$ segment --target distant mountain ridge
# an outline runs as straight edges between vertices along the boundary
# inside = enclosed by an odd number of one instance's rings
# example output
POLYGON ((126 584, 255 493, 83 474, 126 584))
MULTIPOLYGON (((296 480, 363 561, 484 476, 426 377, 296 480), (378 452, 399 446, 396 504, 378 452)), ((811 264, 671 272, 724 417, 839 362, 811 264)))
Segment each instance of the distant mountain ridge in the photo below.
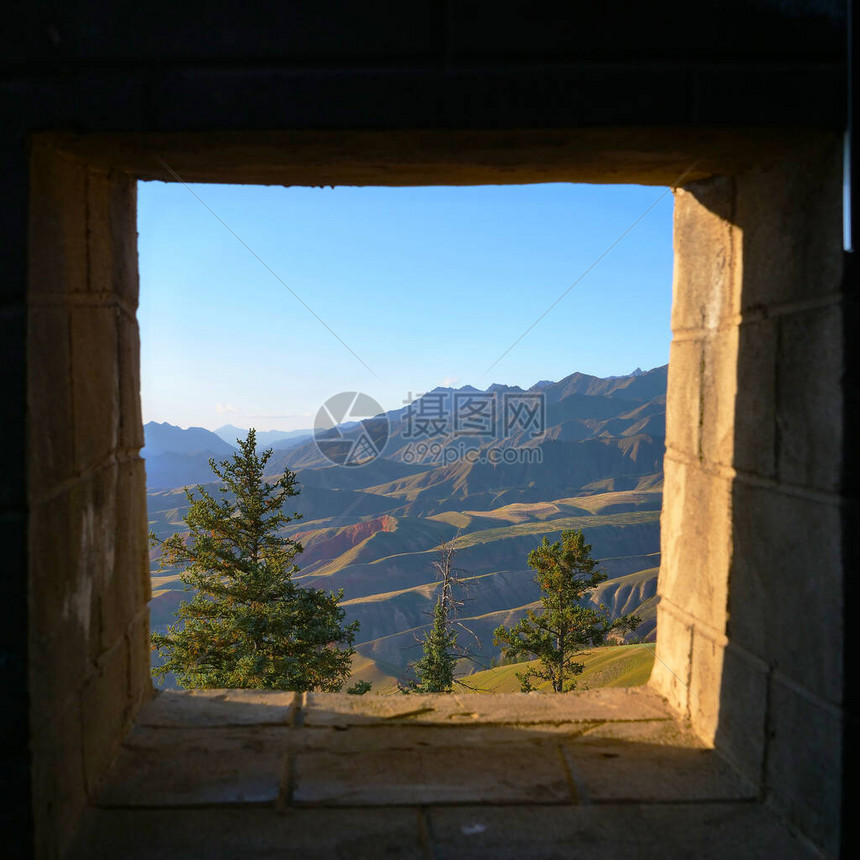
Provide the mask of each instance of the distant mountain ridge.
POLYGON ((147 422, 144 426, 145 444, 141 454, 145 461, 148 488, 166 489, 211 480, 212 474, 208 463, 211 458, 222 459, 229 456, 237 450, 214 433, 201 427, 191 427, 184 429, 168 423, 147 422))
POLYGON ((191 454, 205 452, 221 455, 228 455, 237 450, 235 446, 227 442, 214 433, 201 427, 192 426, 186 429, 165 422, 161 423, 151 421, 144 425, 145 445, 140 454, 145 458, 169 453, 174 454, 191 454))
MULTIPOLYGON (((287 447, 299 440, 310 437, 313 433, 313 429, 301 429, 292 431, 270 430, 266 431, 256 430, 257 443, 264 448, 271 447, 276 448, 287 447)), ((226 424, 213 431, 218 437, 234 446, 237 439, 245 439, 249 428, 240 428, 231 424, 226 424)))

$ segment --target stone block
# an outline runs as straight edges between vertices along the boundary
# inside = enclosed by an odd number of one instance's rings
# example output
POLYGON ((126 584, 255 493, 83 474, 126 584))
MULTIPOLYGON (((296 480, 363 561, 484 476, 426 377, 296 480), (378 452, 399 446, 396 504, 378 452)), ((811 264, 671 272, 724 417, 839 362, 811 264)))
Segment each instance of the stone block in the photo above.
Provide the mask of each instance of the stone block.
POLYGON ((106 459, 117 447, 119 416, 117 322, 117 310, 111 307, 74 307, 71 312, 72 398, 75 432, 76 460, 78 469, 85 470, 106 459))
POLYGON ((132 714, 129 687, 129 663, 128 642, 122 638, 117 646, 102 658, 95 674, 86 681, 81 691, 81 707, 83 731, 83 749, 85 777, 88 793, 92 794, 113 761, 123 737, 130 724, 132 714))
POLYGON ((737 380, 737 394, 734 412, 734 465, 738 470, 769 478, 775 477, 776 377, 776 321, 766 319, 759 322, 743 322, 739 329, 736 376, 737 380))
MULTIPOLYGON (((605 723, 590 721, 578 722, 514 724, 486 724, 441 726, 428 724, 412 725, 395 724, 390 726, 367 725, 343 727, 312 728, 297 732, 295 740, 298 749, 309 751, 322 751, 334 753, 362 753, 390 749, 417 749, 494 747, 502 754, 505 747, 541 746, 556 745, 562 740, 575 738, 602 725, 631 725, 632 723, 605 723)), ((669 719, 656 721, 670 723, 669 719)))
POLYGON ((642 856, 644 828, 639 809, 634 807, 612 807, 613 816, 606 816, 606 807, 519 806, 485 806, 434 807, 429 812, 435 858, 481 858, 485 860, 511 860, 515 858, 534 857, 543 860, 566 860, 570 858, 612 857, 632 860, 642 856))
POLYGON ((151 598, 148 533, 144 463, 138 458, 120 461, 117 465, 116 526, 114 564, 114 577, 121 582, 129 597, 126 606, 132 615, 138 613, 151 598))
POLYGON ((669 705, 678 715, 687 716, 689 704, 689 682, 691 670, 692 629, 670 612, 666 605, 666 601, 662 601, 657 610, 657 627, 659 635, 656 645, 655 660, 649 684, 657 693, 665 697, 669 705))
POLYGON ((62 493, 47 501, 31 505, 28 534, 30 596, 30 621, 31 635, 40 638, 48 638, 60 632, 60 626, 70 614, 70 603, 77 581, 73 552, 74 544, 71 526, 70 493, 62 493))
POLYGON ((473 722, 504 724, 535 724, 543 722, 587 722, 595 720, 621 720, 668 719, 672 715, 662 699, 646 687, 596 689, 559 695, 521 694, 499 694, 455 693, 456 698, 467 718, 473 722))
POLYGON ((88 626, 89 655, 94 662, 105 651, 111 648, 124 636, 128 624, 134 614, 133 599, 133 584, 115 576, 117 507, 117 467, 112 464, 90 474, 88 478, 75 485, 69 493, 69 508, 70 552, 68 562, 74 588, 74 609, 81 623, 88 626))
POLYGON ((776 804, 786 812, 790 820, 829 856, 839 856, 842 758, 842 716, 836 708, 816 700, 797 688, 792 681, 786 682, 776 674, 771 681, 771 698, 766 780, 768 794, 776 804))
MULTIPOLYGON (((107 542, 113 549, 112 558, 105 553, 104 579, 99 583, 100 601, 102 649, 110 648, 127 633, 130 623, 146 608, 146 596, 143 590, 143 578, 141 574, 141 566, 145 558, 146 544, 140 530, 129 529, 126 533, 120 530, 119 523, 122 518, 118 491, 114 496, 115 536, 107 542), (112 561, 112 567, 107 567, 107 561, 112 561)), ((123 469, 121 463, 109 471, 115 475, 123 469)))
POLYGON ((713 329, 737 314, 740 300, 739 235, 730 222, 734 192, 734 180, 729 177, 715 177, 686 185, 675 191, 673 304, 671 322, 673 331, 713 329))
POLYGON ((127 634, 129 659, 129 693, 132 718, 136 718, 140 707, 151 699, 153 695, 153 688, 151 672, 151 658, 149 620, 149 609, 145 608, 137 620, 131 625, 127 634))
POLYGON ((87 261, 86 170, 81 162, 43 146, 36 146, 33 150, 30 173, 29 221, 29 266, 28 289, 31 297, 59 296, 87 289, 87 261))
POLYGON ((300 694, 278 691, 234 689, 202 689, 198 690, 169 690, 157 691, 155 697, 141 710, 136 725, 142 727, 190 728, 275 725, 290 726, 300 694))
POLYGON ((666 446, 668 451, 677 451, 689 458, 699 458, 700 452, 702 378, 704 358, 702 341, 695 339, 673 340, 670 349, 670 358, 668 372, 666 416, 666 446))
POLYGON ((137 215, 136 180, 129 175, 113 171, 108 172, 89 168, 88 173, 88 196, 90 279, 88 287, 91 292, 117 295, 129 310, 137 308, 138 288, 137 215))
POLYGON ((60 856, 74 833, 78 820, 86 805, 87 799, 83 769, 80 700, 73 696, 65 703, 65 707, 55 710, 50 721, 42 724, 31 736, 33 806, 39 855, 45 857, 60 856))
POLYGON ((566 744, 575 782, 585 802, 679 802, 753 799, 758 791, 743 779, 713 750, 687 745, 654 744, 647 738, 643 741, 630 738, 585 742, 573 741, 566 744))
POLYGON ((137 453, 144 444, 143 423, 141 413, 140 384, 140 350, 139 329, 136 321, 128 319, 123 313, 118 318, 118 336, 119 340, 118 369, 120 404, 119 448, 137 453))
POLYGON ((737 326, 717 332, 703 342, 703 359, 701 381, 701 457, 704 462, 730 467, 734 466, 734 439, 737 392, 741 381, 738 376, 737 360, 738 356, 738 331, 737 326))
POLYGON ((838 492, 841 478, 843 431, 842 387, 843 347, 842 319, 839 307, 806 310, 781 318, 779 322, 779 349, 777 369, 777 394, 776 415, 778 447, 778 472, 780 480, 824 491, 838 492))
POLYGON ((720 704, 725 642, 717 641, 702 630, 694 628, 689 696, 690 709, 689 716, 692 727, 702 739, 710 745, 713 744, 721 711, 720 704))
POLYGON ((667 857, 700 858, 704 860, 719 860, 726 857, 751 858, 772 856, 794 860, 810 860, 817 855, 809 846, 794 838, 774 815, 759 805, 743 803, 626 805, 606 804, 575 807, 493 806, 433 807, 429 812, 434 851, 433 856, 442 860, 465 857, 481 860, 515 860, 526 857, 554 860, 614 858, 621 860, 660 860, 667 857))
POLYGON ((70 494, 66 493, 32 507, 29 522, 29 608, 30 694, 33 702, 39 705, 32 710, 35 722, 52 719, 54 706, 63 705, 70 696, 78 692, 90 668, 90 644, 93 580, 89 573, 80 574, 76 560, 79 534, 71 528, 72 520, 70 494))
POLYGON ((721 675, 715 688, 713 674, 717 660, 700 660, 699 655, 709 648, 706 640, 697 634, 694 648, 693 679, 691 695, 692 709, 702 715, 694 719, 694 724, 701 733, 704 726, 712 722, 707 734, 721 754, 751 783, 761 788, 762 766, 764 760, 767 699, 767 666, 730 642, 722 651, 721 675))
POLYGON ((659 594, 719 633, 725 629, 728 594, 728 577, 731 554, 731 483, 728 478, 707 472, 697 466, 674 462, 668 455, 665 462, 664 501, 661 519, 661 565, 658 584, 659 594))
POLYGON ((30 481, 36 495, 43 494, 73 475, 75 470, 74 446, 75 442, 71 392, 72 388, 70 352, 70 321, 68 311, 62 307, 33 307, 29 313, 27 357, 28 373, 29 445, 38 455, 30 459, 30 481))
POLYGON ((741 229, 743 242, 743 310, 756 309, 838 293, 841 287, 842 265, 842 142, 837 133, 799 149, 795 154, 738 176, 735 220, 741 229))
POLYGON ((134 729, 127 738, 113 767, 109 779, 97 796, 96 804, 102 807, 191 806, 248 803, 275 803, 285 775, 290 732, 289 728, 249 727, 241 729, 192 729, 139 727, 134 729))
POLYGON ((391 749, 352 753, 304 752, 296 756, 292 803, 337 806, 367 806, 412 804, 481 802, 562 803, 572 801, 571 791, 558 748, 539 746, 519 747, 507 746, 502 756, 496 747, 480 747, 391 749))
POLYGON ((33 704, 30 709, 31 724, 35 726, 50 722, 58 711, 68 706, 69 699, 79 694, 90 672, 87 641, 80 627, 71 624, 67 633, 64 627, 55 637, 38 639, 31 638, 29 644, 29 693, 33 704))
POLYGON ((463 710, 454 697, 450 695, 419 694, 407 696, 355 696, 344 693, 312 693, 306 694, 302 710, 304 726, 343 726, 378 723, 389 724, 404 722, 411 724, 449 722, 453 715, 463 710))
POLYGON ((84 818, 79 834, 68 860, 102 860, 109 857, 127 860, 187 860, 192 857, 204 857, 208 860, 225 860, 294 857, 304 860, 325 860, 348 857, 357 860, 378 860, 381 856, 420 860, 426 856, 419 832, 419 811, 411 809, 289 809, 279 813, 274 808, 247 808, 238 809, 166 809, 155 810, 91 809, 84 818))
POLYGON ((608 742, 629 743, 642 745, 680 747, 699 749, 708 747, 688 726, 677 719, 659 720, 609 721, 584 728, 583 732, 570 739, 578 744, 594 744, 601 746, 608 742))
POLYGON ((842 563, 840 545, 840 511, 838 505, 737 481, 733 491, 734 543, 730 587, 729 639, 744 649, 790 674, 797 682, 836 704, 842 696, 842 563))
POLYGON ((370 724, 433 724, 452 725, 556 723, 616 719, 645 719, 668 718, 669 714, 662 700, 649 689, 641 688, 609 688, 558 695, 526 694, 519 693, 486 695, 474 693, 458 693, 450 695, 370 696, 359 697, 335 693, 308 693, 303 708, 303 722, 305 726, 340 726, 370 724))

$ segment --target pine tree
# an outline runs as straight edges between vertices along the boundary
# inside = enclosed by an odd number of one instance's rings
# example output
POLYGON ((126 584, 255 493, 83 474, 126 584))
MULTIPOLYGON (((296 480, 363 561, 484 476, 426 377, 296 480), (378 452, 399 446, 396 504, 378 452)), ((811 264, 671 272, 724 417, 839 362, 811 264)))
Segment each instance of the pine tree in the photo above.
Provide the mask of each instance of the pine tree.
POLYGON ((423 656, 410 665, 417 679, 401 690, 405 692, 422 692, 433 693, 450 692, 454 683, 454 673, 458 658, 464 655, 457 645, 457 633, 454 628, 456 610, 463 604, 454 597, 454 589, 461 584, 458 573, 453 567, 456 537, 452 540, 443 542, 440 548, 439 559, 432 564, 440 578, 440 593, 434 608, 433 622, 428 633, 422 641, 423 656))
POLYGON ((343 595, 299 586, 292 579, 299 569, 294 559, 303 550, 299 542, 279 535, 284 525, 300 518, 300 514, 287 515, 281 510, 289 498, 299 494, 294 473, 287 470, 276 482, 268 483, 262 477, 272 449, 257 455, 255 433, 252 428, 232 459, 209 463, 220 483, 218 499, 199 486, 198 495, 186 488, 189 509, 185 517, 188 534, 176 534, 159 543, 153 534, 150 540, 161 545, 160 568, 182 566, 181 580, 194 597, 180 604, 177 622, 164 634, 152 633, 153 647, 165 661, 152 672, 161 677, 172 671, 183 688, 257 688, 338 691, 350 673, 354 638, 359 623, 344 624, 345 611, 338 605, 343 595))
POLYGON ((597 569, 598 562, 591 557, 591 546, 586 544, 581 530, 564 530, 561 541, 550 544, 545 537, 541 545, 528 555, 528 564, 537 571, 536 580, 541 589, 542 613, 527 609, 527 615, 511 628, 500 626, 494 631, 494 644, 503 647, 506 659, 538 658, 541 667, 517 674, 524 692, 535 689, 532 678, 549 681, 554 692, 565 692, 576 688, 575 676, 582 673, 584 665, 575 661, 576 654, 586 648, 603 644, 610 631, 622 632, 634 629, 641 622, 638 617, 630 615, 621 617, 613 621, 603 605, 597 609, 582 605, 594 587, 607 579, 606 574, 597 569))
POLYGON ((457 636, 457 632, 449 630, 447 616, 441 596, 435 605, 433 623, 429 632, 422 644, 423 656, 413 664, 413 669, 418 679, 411 687, 412 691, 432 693, 450 692, 454 682, 454 674, 457 658, 455 651, 457 636))

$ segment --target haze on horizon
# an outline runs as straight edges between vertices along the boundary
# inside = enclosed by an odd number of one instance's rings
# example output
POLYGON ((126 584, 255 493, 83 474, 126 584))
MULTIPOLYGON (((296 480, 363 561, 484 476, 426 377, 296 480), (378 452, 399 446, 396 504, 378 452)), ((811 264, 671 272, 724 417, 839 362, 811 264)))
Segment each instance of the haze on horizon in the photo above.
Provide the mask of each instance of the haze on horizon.
POLYGON ((366 391, 388 411, 437 386, 508 384, 528 388, 540 380, 558 380, 575 371, 606 377, 664 365, 668 360, 672 272, 672 195, 656 187, 553 184, 517 186, 390 188, 289 188, 139 183, 139 225, 142 400, 144 420, 215 429, 226 424, 288 431, 310 427, 321 403, 343 390, 366 391), (616 241, 605 257, 524 336, 527 329, 616 241))

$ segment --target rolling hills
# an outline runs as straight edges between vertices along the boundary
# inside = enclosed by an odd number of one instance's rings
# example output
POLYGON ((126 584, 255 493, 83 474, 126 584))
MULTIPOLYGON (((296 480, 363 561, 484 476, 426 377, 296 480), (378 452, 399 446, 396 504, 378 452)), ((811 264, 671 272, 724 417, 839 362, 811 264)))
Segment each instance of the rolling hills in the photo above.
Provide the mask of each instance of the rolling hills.
MULTIPOLYGON (((297 439, 288 447, 275 450, 269 466, 272 477, 286 468, 296 471, 302 490, 290 505, 303 516, 285 531, 303 544, 298 580, 310 586, 343 591, 347 619, 360 621, 354 676, 381 682, 406 675, 408 663, 420 654, 416 643, 428 623, 437 590, 432 564, 443 541, 456 541, 456 562, 467 589, 460 620, 468 630, 478 667, 487 667, 498 655, 492 646, 492 630, 501 623, 514 623, 540 596, 525 558, 544 536, 555 541, 563 528, 582 528, 608 578, 591 597, 617 614, 634 611, 644 619, 634 638, 654 639, 665 416, 666 367, 605 380, 576 373, 556 383, 541 382, 526 394, 540 392, 545 417, 539 433, 516 426, 484 437, 464 435, 444 426, 420 456, 408 424, 418 410, 454 404, 457 398, 474 398, 478 389, 435 389, 409 407, 386 414, 387 442, 382 455, 355 468, 331 464, 312 441, 297 439), (493 455, 509 457, 512 462, 492 462, 493 455)), ((168 487, 150 482, 149 525, 160 538, 182 529, 186 505, 182 479, 168 487)), ((176 571, 153 572, 152 628, 159 629, 169 623, 182 594, 176 571)), ((479 394, 500 415, 507 402, 525 394, 519 388, 497 385, 479 394)), ((188 474, 195 451, 177 452, 176 477, 188 474)), ((361 425, 342 427, 340 439, 346 446, 361 433, 361 425)), ((165 481, 166 461, 158 460, 157 480, 165 481)))
MULTIPOLYGON (((654 660, 654 645, 636 644, 595 648, 583 653, 577 660, 584 666, 583 672, 577 678, 577 690, 611 686, 635 686, 647 682, 654 660)), ((539 661, 527 662, 504 665, 482 671, 464 675, 462 679, 463 683, 476 692, 497 693, 520 692, 520 683, 515 674, 524 672, 531 667, 537 668, 539 661)), ((539 692, 552 691, 548 681, 535 686, 539 692)))

